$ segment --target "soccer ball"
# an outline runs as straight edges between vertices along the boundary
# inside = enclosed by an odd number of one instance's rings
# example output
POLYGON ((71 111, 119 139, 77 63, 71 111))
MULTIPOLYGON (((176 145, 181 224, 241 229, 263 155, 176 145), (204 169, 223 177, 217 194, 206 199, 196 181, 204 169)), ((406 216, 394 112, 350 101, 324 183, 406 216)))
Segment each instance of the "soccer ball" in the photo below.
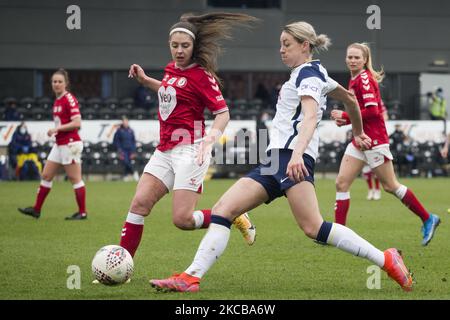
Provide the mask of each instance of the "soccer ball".
POLYGON ((129 252, 123 247, 116 245, 107 245, 98 250, 93 259, 92 264, 92 272, 96 279, 101 283, 107 285, 117 285, 126 282, 132 275, 134 267, 133 259, 129 252))

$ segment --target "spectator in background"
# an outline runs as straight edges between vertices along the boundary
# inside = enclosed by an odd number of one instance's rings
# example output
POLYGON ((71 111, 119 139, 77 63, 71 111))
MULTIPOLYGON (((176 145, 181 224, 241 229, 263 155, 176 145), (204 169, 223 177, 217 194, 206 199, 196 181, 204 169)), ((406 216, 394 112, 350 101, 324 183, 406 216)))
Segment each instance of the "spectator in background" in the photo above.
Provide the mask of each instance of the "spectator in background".
POLYGON ((123 181, 129 181, 132 174, 134 179, 136 181, 140 180, 137 172, 133 168, 132 161, 136 156, 136 144, 134 132, 129 126, 129 121, 126 117, 122 117, 122 122, 120 126, 115 133, 113 140, 113 143, 116 148, 119 155, 119 159, 121 160, 124 167, 124 174, 123 181))
POLYGON ((443 90, 442 88, 438 88, 434 94, 432 93, 428 93, 427 95, 430 99, 429 111, 431 120, 442 120, 444 123, 444 135, 446 132, 446 120, 447 114, 446 105, 446 101, 443 95, 443 90))
POLYGON ((9 161, 11 168, 16 169, 17 165, 17 155, 24 152, 28 154, 28 151, 31 147, 32 142, 31 137, 27 130, 26 124, 23 121, 16 129, 8 146, 9 161))
POLYGON ((8 146, 10 166, 14 169, 16 178, 20 180, 38 180, 42 171, 42 165, 38 159, 36 152, 32 146, 31 135, 28 133, 26 124, 23 121, 16 129, 8 146))
POLYGON ((17 105, 15 101, 8 101, 5 111, 5 121, 19 121, 20 119, 20 115, 17 109, 17 105))
POLYGON ((153 99, 151 93, 149 89, 142 85, 139 85, 136 90, 134 99, 135 101, 135 105, 138 107, 148 109, 152 106, 152 101, 153 99))
POLYGON ((403 166, 407 164, 406 153, 407 155, 407 149, 406 151, 404 143, 407 139, 407 137, 403 131, 400 124, 396 124, 394 132, 389 136, 391 143, 392 148, 391 149, 395 160, 394 163, 396 165, 398 174, 401 176, 404 170, 402 170, 403 166))

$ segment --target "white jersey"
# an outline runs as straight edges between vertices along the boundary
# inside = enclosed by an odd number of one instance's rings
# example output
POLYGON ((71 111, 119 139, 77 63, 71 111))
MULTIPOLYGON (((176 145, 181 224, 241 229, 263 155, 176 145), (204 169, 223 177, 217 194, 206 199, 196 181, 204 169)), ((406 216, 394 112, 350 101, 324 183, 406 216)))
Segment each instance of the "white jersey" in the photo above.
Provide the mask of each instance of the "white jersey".
MULTIPOLYGON (((274 149, 294 149, 304 116, 301 109, 301 96, 310 96, 318 103, 317 118, 317 124, 321 121, 323 112, 326 108, 326 95, 338 86, 337 82, 330 78, 325 68, 321 65, 319 60, 315 60, 302 64, 291 71, 290 79, 284 83, 280 91, 276 108, 276 114, 272 122, 272 127, 270 131, 270 143, 267 150, 274 149)), ((315 160, 318 154, 319 137, 317 127, 312 138, 304 153, 309 155, 315 160)))

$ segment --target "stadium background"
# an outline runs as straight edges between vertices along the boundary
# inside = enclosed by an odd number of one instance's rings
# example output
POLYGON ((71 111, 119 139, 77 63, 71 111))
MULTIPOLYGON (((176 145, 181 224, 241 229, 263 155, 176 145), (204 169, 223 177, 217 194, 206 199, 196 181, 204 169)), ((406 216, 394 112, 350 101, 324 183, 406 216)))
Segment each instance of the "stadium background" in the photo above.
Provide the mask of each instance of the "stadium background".
MULTIPOLYGON (((167 30, 183 12, 230 11, 243 11, 264 20, 251 31, 239 31, 234 40, 225 42, 226 49, 219 61, 220 75, 224 82, 224 95, 231 109, 232 120, 259 120, 264 110, 273 116, 276 97, 276 86, 287 79, 288 71, 279 60, 278 39, 281 26, 291 21, 306 20, 315 25, 318 32, 327 33, 334 43, 328 52, 319 56, 331 76, 345 86, 349 78, 344 61, 346 45, 353 42, 369 41, 373 51, 374 65, 385 69, 387 76, 381 87, 383 98, 388 110, 389 118, 393 120, 427 120, 428 116, 426 93, 442 87, 448 100, 450 94, 449 67, 450 48, 445 40, 450 31, 448 20, 450 4, 444 1, 434 0, 428 2, 388 1, 296 1, 292 0, 230 1, 171 0, 167 1, 77 1, 81 11, 81 30, 69 30, 65 24, 70 15, 65 10, 72 2, 43 0, 36 4, 25 1, 1 1, 0 25, 3 31, 0 35, 0 111, 2 115, 8 102, 16 100, 22 120, 51 120, 50 107, 53 101, 49 80, 52 72, 60 66, 70 71, 71 89, 80 102, 84 120, 104 120, 119 119, 123 114, 134 120, 157 119, 157 96, 147 92, 148 98, 146 105, 134 105, 138 83, 127 78, 128 67, 132 63, 141 64, 149 75, 161 79, 163 68, 170 58, 167 46, 167 30), (366 9, 374 4, 381 8, 381 29, 370 29, 365 25, 371 14, 366 9)), ((424 152, 438 160, 438 144, 442 144, 444 137, 437 135, 432 143, 410 146, 402 151, 413 153, 421 165, 424 152)), ((108 164, 112 170, 117 162, 111 154, 109 164, 102 163, 85 153, 84 173, 97 173, 108 164)), ((152 152, 156 143, 141 146, 137 165, 140 170, 148 159, 142 152, 152 152)), ((43 161, 51 146, 51 142, 45 145, 37 145, 38 153, 43 161)), ((240 166, 227 166, 226 171, 244 172, 248 169, 240 166)), ((323 119, 328 120, 329 111, 338 105, 329 100, 329 107, 323 119)), ((434 175, 444 174, 440 168, 442 161, 437 161, 434 175)), ((413 175, 425 175, 428 169, 418 168, 413 175)), ((319 168, 325 172, 336 171, 337 166, 319 168)), ((7 137, 8 127, 2 122, 2 133, 7 137)), ((85 150, 105 150, 100 145, 85 150)), ((334 147, 322 145, 325 151, 334 147)), ((437 122, 435 127, 441 127, 443 123, 437 122)), ((2 153, 6 153, 3 142, 2 153)))
MULTIPOLYGON (((52 96, 49 81, 51 73, 61 66, 69 71, 73 92, 80 102, 84 121, 116 124, 121 115, 127 114, 134 122, 156 120, 157 100, 155 95, 144 107, 136 107, 134 101, 137 83, 127 78, 130 63, 140 63, 149 75, 159 78, 170 57, 167 45, 167 30, 184 12, 232 11, 248 13, 262 19, 262 23, 252 30, 235 33, 235 40, 225 42, 226 50, 219 60, 219 75, 224 81, 224 95, 231 107, 232 121, 253 121, 256 129, 262 112, 274 115, 271 100, 255 98, 259 84, 264 85, 270 94, 277 84, 287 79, 288 72, 279 59, 279 35, 281 27, 288 22, 306 20, 314 25, 317 32, 329 35, 333 44, 328 52, 317 56, 327 68, 331 76, 345 86, 349 78, 344 61, 346 46, 351 43, 365 41, 371 44, 376 68, 383 66, 388 75, 381 88, 390 119, 390 128, 398 121, 408 127, 421 125, 428 119, 426 93, 442 86, 448 102, 450 98, 449 64, 450 2, 441 0, 414 2, 404 0, 394 1, 299 1, 295 0, 225 1, 168 0, 164 1, 58 1, 42 0, 38 2, 0 0, 0 116, 9 101, 16 101, 24 121, 42 124, 42 131, 46 132, 51 115, 52 96), (81 30, 70 30, 66 27, 67 7, 76 3, 81 9, 81 30), (381 30, 369 30, 365 24, 368 18, 367 7, 375 4, 381 8, 381 30)), ((12 257, 10 267, 3 266, 1 298, 120 298, 126 287, 112 293, 100 287, 84 295, 53 287, 55 281, 41 257, 27 251, 38 243, 57 259, 58 281, 64 284, 67 275, 64 268, 70 263, 80 263, 87 280, 91 256, 100 245, 117 241, 117 235, 134 188, 134 183, 114 184, 88 184, 88 204, 103 222, 102 229, 92 219, 84 231, 82 226, 68 227, 61 222, 60 206, 66 205, 62 197, 72 197, 71 190, 56 187, 49 203, 47 219, 54 224, 47 230, 18 219, 15 212, 18 201, 33 201, 36 183, 2 184, 2 225, 10 224, 27 239, 20 238, 11 229, 2 233, 3 255, 12 257), (46 285, 35 280, 31 285, 13 277, 15 268, 45 275, 46 285), (67 249, 58 239, 73 233, 73 238, 64 240, 74 250, 61 258, 60 252, 67 249), (96 233, 99 238, 76 239, 83 232, 96 233), (104 194, 111 194, 114 201, 105 201, 104 194), (23 265, 23 257, 28 255, 29 267, 23 265), (47 247, 45 241, 59 244, 55 247, 47 247), (111 212, 115 212, 114 221, 109 221, 111 212), (81 240, 84 246, 73 247, 81 240), (42 232, 48 232, 45 239, 41 238, 42 232), (33 260, 41 263, 33 267, 33 260)), ((210 291, 222 285, 229 295, 199 296, 206 299, 239 298, 277 299, 314 298, 404 298, 387 279, 383 283, 393 292, 373 294, 358 288, 364 277, 347 272, 353 291, 341 282, 333 285, 333 292, 321 290, 312 292, 309 288, 322 281, 327 281, 325 268, 321 275, 303 277, 303 290, 266 294, 273 282, 260 279, 253 289, 246 288, 236 296, 236 287, 220 282, 226 280, 224 264, 211 274, 220 278, 206 289, 210 291)), ((414 236, 418 232, 413 216, 405 224, 391 220, 390 212, 400 211, 397 203, 386 195, 386 202, 379 205, 383 213, 369 211, 363 200, 355 200, 355 210, 362 209, 352 222, 363 233, 382 244, 393 241, 395 237, 379 235, 371 228, 382 220, 387 234, 398 230, 405 249, 413 252, 420 249, 414 236)), ((268 259, 257 270, 275 272, 269 261, 285 261, 285 268, 308 269, 308 265, 289 265, 285 257, 291 254, 289 250, 281 250, 268 258, 263 246, 278 251, 273 241, 287 241, 289 246, 299 239, 292 236, 281 239, 278 234, 296 232, 286 204, 276 209, 279 225, 272 230, 260 229, 261 248, 255 248, 254 255, 268 259), (269 231, 277 232, 272 239, 269 231)), ((410 171, 403 174, 427 177, 446 175, 438 150, 444 139, 442 122, 427 123, 438 133, 431 138, 406 145, 421 159, 419 171, 410 171)), ((147 243, 182 243, 181 247, 171 249, 184 252, 177 257, 175 267, 182 267, 188 262, 202 234, 189 235, 174 230, 166 216, 155 215, 156 233, 147 233, 147 243), (174 231, 172 236, 162 230, 174 231)), ((414 298, 449 298, 447 280, 448 258, 438 263, 432 258, 446 252, 448 246, 442 243, 427 251, 426 264, 434 269, 433 291, 421 290, 414 298)), ((418 179, 411 183, 419 193, 427 193, 426 203, 437 212, 448 204, 442 195, 448 187, 448 179, 418 179)), ((97 169, 85 167, 85 173, 105 175, 118 168, 106 155, 115 153, 108 142, 97 141, 88 146, 100 155, 97 159, 110 161, 107 166, 97 161, 97 169)), ((321 146, 334 160, 319 168, 323 173, 336 172, 343 143, 337 139, 321 146)), ((231 182, 212 181, 202 204, 210 207, 231 182)), ((325 211, 330 211, 334 195, 333 181, 325 178, 317 187, 328 195, 319 195, 319 200, 326 202, 325 211)), ((237 259, 248 254, 241 247, 241 240, 233 236, 230 253, 227 259, 237 259)), ((166 265, 151 272, 166 276, 168 264, 172 267, 173 257, 152 247, 166 265)), ((154 150, 155 142, 140 144, 142 166, 154 150)), ((247 166, 226 166, 224 177, 247 171, 247 166)), ((256 222, 262 225, 272 225, 272 212, 262 212, 256 222)), ((303 255, 314 260, 315 244, 305 244, 303 239, 303 255)), ((1 134, 7 138, 8 126, 16 126, 18 122, 8 123, 0 119, 1 134)), ((52 144, 47 142, 37 146, 43 159, 52 144)), ((234 149, 236 156, 247 157, 249 145, 234 149)), ((347 260, 334 256, 325 261, 330 265, 339 265, 347 260)), ((355 184, 355 193, 366 194, 361 181, 355 184)), ((289 287, 291 278, 280 279, 279 287, 289 287)), ((150 264, 149 257, 140 255, 137 262, 150 264)), ((241 269, 249 268, 243 261, 232 260, 241 269)), ((170 208, 170 200, 165 200, 157 209, 170 208)), ((148 275, 139 271, 136 282, 148 275)), ((6 156, 6 145, 1 145, 0 152, 6 156)), ((245 277, 253 277, 248 271, 244 271, 245 277)), ((145 287, 139 283, 138 293, 145 287)), ((419 269, 422 262, 414 261, 419 269)), ((329 100, 330 110, 335 102, 329 100)), ((138 294, 128 296, 140 299, 138 294)))

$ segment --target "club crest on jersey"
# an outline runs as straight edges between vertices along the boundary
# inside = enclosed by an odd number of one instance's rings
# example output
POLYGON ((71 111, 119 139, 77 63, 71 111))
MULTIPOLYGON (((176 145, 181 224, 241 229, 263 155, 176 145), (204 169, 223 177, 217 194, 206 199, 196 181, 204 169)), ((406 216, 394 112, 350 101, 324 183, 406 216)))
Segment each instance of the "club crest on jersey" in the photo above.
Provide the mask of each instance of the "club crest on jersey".
POLYGON ((173 77, 167 81, 168 86, 169 85, 173 85, 177 79, 176 77, 173 77))
POLYGON ((179 81, 176 82, 176 86, 180 88, 181 88, 185 87, 187 83, 187 79, 184 77, 181 78, 177 80, 179 81))
POLYGON ((161 86, 158 91, 159 105, 159 110, 161 118, 163 121, 167 120, 167 119, 173 111, 177 104, 176 91, 172 86, 167 86, 169 87, 165 88, 161 86))

